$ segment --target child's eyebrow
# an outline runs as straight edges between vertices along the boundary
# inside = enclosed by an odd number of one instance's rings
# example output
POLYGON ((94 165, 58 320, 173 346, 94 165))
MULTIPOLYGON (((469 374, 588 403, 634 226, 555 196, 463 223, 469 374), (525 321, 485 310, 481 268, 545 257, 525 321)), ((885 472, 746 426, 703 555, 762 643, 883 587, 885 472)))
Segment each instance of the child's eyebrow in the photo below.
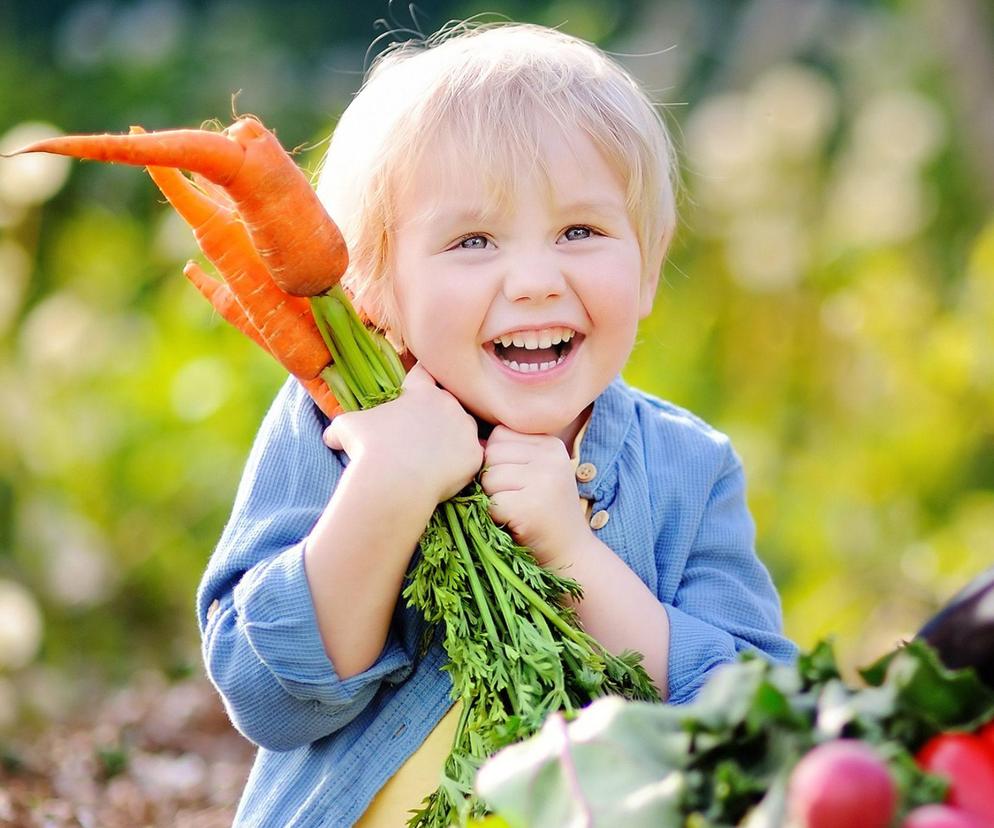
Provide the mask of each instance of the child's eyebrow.
MULTIPOLYGON (((472 226, 481 225, 498 217, 501 210, 474 207, 433 210, 425 213, 421 220, 436 228, 448 228, 454 226, 472 226)), ((586 216, 591 215, 604 218, 613 218, 627 212, 625 205, 618 199, 588 199, 582 198, 555 206, 556 213, 567 217, 578 214, 586 216)))
POLYGON ((447 226, 456 225, 476 225, 493 218, 496 212, 495 210, 486 210, 475 208, 464 209, 442 210, 430 213, 427 217, 432 224, 447 226))
POLYGON ((613 216, 621 212, 626 212, 626 206, 621 202, 614 199, 581 199, 556 206, 559 212, 566 214, 580 213, 585 214, 596 214, 604 216, 613 216))

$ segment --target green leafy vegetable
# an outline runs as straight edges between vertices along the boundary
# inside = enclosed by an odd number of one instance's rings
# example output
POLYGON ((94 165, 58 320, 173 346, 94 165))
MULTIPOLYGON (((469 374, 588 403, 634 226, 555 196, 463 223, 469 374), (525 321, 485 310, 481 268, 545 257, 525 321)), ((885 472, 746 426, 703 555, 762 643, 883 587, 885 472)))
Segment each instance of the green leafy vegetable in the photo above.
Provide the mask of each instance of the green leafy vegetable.
POLYGON ((606 699, 593 702, 568 725, 562 717, 551 716, 538 736, 503 750, 481 768, 475 786, 480 797, 512 828, 566 824, 600 824, 686 828, 776 828, 786 821, 787 781, 800 758, 818 744, 849 737, 872 744, 891 772, 897 788, 900 815, 926 803, 943 801, 945 782, 920 770, 912 755, 928 737, 941 730, 973 728, 994 716, 994 695, 971 670, 947 671, 927 643, 915 640, 865 670, 869 685, 855 690, 841 681, 830 643, 824 642, 800 657, 795 667, 776 666, 749 654, 715 672, 693 702, 681 707, 606 699))

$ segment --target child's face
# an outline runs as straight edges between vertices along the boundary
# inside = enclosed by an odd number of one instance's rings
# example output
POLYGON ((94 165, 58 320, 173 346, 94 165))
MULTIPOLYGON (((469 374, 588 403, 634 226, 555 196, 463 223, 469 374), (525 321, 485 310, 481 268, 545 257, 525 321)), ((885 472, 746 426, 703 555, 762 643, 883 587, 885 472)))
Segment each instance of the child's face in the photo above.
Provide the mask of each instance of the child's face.
POLYGON ((479 418, 521 432, 561 436, 570 445, 590 404, 620 371, 632 349, 638 321, 650 311, 656 280, 642 281, 640 247, 626 207, 622 183, 585 134, 567 136, 552 128, 542 144, 549 180, 539 173, 518 183, 506 211, 487 211, 493 200, 484 178, 469 165, 453 169, 451 153, 439 153, 422 168, 397 207, 404 220, 394 232, 392 268, 400 321, 408 349, 441 384, 479 418))

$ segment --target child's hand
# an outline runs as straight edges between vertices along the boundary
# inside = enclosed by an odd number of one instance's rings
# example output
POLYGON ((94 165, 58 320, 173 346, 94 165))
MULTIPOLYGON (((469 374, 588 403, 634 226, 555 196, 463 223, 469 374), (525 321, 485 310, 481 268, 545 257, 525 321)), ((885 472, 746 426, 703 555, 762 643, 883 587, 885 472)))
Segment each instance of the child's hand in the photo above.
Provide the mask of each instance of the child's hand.
POLYGON ((590 534, 579 500, 572 463, 565 446, 560 439, 546 435, 522 434, 500 425, 495 427, 484 449, 484 471, 481 477, 481 486, 490 498, 490 513, 496 523, 506 525, 517 542, 530 548, 541 565, 559 567, 569 563, 572 549, 590 534))
POLYGON ((435 380, 419 363, 406 376, 400 396, 396 399, 367 410, 338 415, 324 433, 324 441, 330 448, 346 451, 352 463, 359 463, 377 470, 383 476, 383 485, 431 499, 430 508, 454 495, 474 477, 482 463, 483 451, 479 441, 476 421, 463 408, 454 396, 436 385, 435 380))

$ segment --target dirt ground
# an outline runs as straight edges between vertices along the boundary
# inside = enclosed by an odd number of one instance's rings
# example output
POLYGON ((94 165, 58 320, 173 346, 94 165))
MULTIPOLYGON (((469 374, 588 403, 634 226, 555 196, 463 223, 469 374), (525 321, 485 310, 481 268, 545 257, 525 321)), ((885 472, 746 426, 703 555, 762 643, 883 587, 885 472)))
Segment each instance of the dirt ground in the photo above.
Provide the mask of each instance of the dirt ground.
POLYGON ((254 748, 232 729, 215 691, 202 676, 170 684, 159 675, 140 675, 134 684, 96 701, 88 711, 75 712, 70 720, 54 725, 33 738, 17 737, 0 741, 0 826, 23 828, 229 828, 238 798, 248 773, 254 748))

